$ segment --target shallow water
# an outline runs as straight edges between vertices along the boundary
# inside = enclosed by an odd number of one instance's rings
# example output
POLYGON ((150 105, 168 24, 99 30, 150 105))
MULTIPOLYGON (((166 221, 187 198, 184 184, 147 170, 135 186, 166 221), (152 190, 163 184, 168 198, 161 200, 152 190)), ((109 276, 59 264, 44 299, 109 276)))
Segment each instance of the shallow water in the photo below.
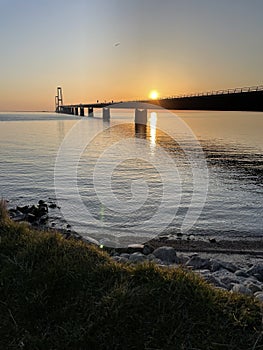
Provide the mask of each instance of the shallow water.
MULTIPOLYGON (((198 190, 193 183, 193 170, 186 152, 192 153, 198 158, 196 140, 178 133, 175 117, 171 112, 150 111, 147 128, 135 129, 133 112, 117 110, 112 113, 112 121, 104 126, 103 132, 99 111, 95 113, 96 118, 85 118, 82 122, 79 137, 88 140, 92 134, 96 137, 89 141, 80 156, 77 168, 77 184, 79 195, 90 215, 80 214, 76 192, 70 190, 69 172, 71 165, 67 158, 64 170, 59 173, 61 182, 67 184, 67 191, 57 199, 63 207, 72 206, 72 216, 64 218, 80 233, 99 240, 107 235, 122 236, 135 234, 135 240, 138 236, 146 237, 149 231, 163 233, 179 233, 190 205, 193 192, 198 190), (153 221, 154 228, 144 222, 150 222, 162 204, 166 209, 161 218, 153 221), (110 174, 110 197, 107 201, 107 171, 113 166, 113 170, 110 174), (169 213, 176 213, 170 223, 169 213), (169 156, 162 158, 162 150, 169 156), (95 168, 100 160, 100 168, 95 168)), ((192 130, 203 149, 209 174, 209 187, 203 211, 189 231, 183 231, 188 235, 193 234, 197 237, 221 237, 234 239, 245 238, 260 238, 263 233, 262 205, 263 143, 262 139, 263 113, 242 112, 179 111, 176 113, 192 130)), ((60 115, 49 113, 0 113, 0 195, 10 201, 9 205, 35 203, 40 199, 55 201, 56 195, 54 183, 54 167, 59 148, 65 136, 79 121, 79 117, 60 115)), ((61 211, 54 210, 50 212, 52 221, 58 226, 65 225, 61 211)), ((202 199, 193 203, 193 213, 197 212, 202 204, 202 199)), ((72 155, 77 150, 72 147, 72 155)))

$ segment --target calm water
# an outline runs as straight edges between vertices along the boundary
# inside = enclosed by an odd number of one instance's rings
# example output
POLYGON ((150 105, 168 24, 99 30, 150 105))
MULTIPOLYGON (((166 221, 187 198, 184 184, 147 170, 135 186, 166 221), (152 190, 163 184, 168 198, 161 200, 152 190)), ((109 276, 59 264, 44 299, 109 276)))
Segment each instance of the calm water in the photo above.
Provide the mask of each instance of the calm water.
MULTIPOLYGON (((87 144, 78 162, 77 185, 82 202, 88 208, 92 217, 103 224, 97 227, 91 217, 83 216, 79 219, 74 204, 77 200, 75 192, 68 189, 65 194, 57 198, 54 187, 54 167, 59 147, 67 134, 81 118, 47 113, 0 113, 0 195, 10 201, 10 207, 19 204, 34 204, 40 199, 54 201, 58 199, 62 206, 72 205, 72 214, 70 222, 82 234, 95 235, 100 230, 104 236, 113 231, 118 235, 140 230, 142 237, 150 227, 141 224, 148 220, 157 212, 161 204, 172 210, 174 205, 178 209, 175 217, 163 233, 178 233, 190 203, 193 190, 193 174, 184 150, 193 151, 195 146, 187 138, 178 143, 178 138, 169 136, 162 130, 171 130, 172 136, 176 135, 174 120, 170 113, 157 112, 152 114, 147 127, 142 130, 135 130, 132 112, 118 110, 114 115, 110 124, 87 144), (159 149, 163 150, 173 158, 177 168, 178 191, 167 192, 162 204, 162 196, 164 189, 162 174, 158 173, 155 162, 159 149), (120 203, 130 202, 138 206, 132 211, 122 211, 122 207, 116 210, 104 204, 101 198, 107 189, 103 171, 107 172, 114 159, 115 167, 110 177, 111 192, 120 203), (130 148, 136 147, 137 157, 128 158, 123 149, 122 140, 137 140, 130 148), (101 159, 101 168, 96 170, 97 160, 101 159), (142 180, 147 184, 147 192, 144 185, 139 185, 142 180), (152 162, 144 159, 145 153, 152 162), (139 198, 133 201, 133 195, 139 198), (122 153, 124 158, 120 161, 122 153)), ((196 236, 239 239, 240 237, 259 238, 263 235, 263 217, 262 213, 263 193, 263 142, 262 138, 263 122, 263 113, 243 112, 180 111, 175 113, 193 130, 204 151, 209 174, 209 186, 206 201, 201 215, 188 233, 196 236)), ((84 127, 94 134, 101 128, 102 121, 96 113, 97 118, 86 118, 84 127)), ((52 222, 59 226, 67 225, 59 209, 50 212, 52 222)), ((161 160, 162 171, 169 174, 171 163, 161 160)), ((71 163, 65 163, 64 174, 60 172, 62 182, 67 179, 67 171, 71 163)), ((157 229, 161 233, 166 216, 155 224, 157 229)), ((89 138, 83 132, 79 138, 89 138)), ((194 209, 198 210, 197 202, 194 209)))

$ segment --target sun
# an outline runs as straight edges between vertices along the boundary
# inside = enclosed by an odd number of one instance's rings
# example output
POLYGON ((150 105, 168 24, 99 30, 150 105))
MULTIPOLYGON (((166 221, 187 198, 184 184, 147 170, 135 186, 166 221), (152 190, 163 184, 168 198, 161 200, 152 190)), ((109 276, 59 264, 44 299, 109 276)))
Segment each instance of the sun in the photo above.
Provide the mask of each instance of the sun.
POLYGON ((153 100, 155 100, 159 97, 159 93, 155 90, 152 90, 149 94, 149 98, 153 100))

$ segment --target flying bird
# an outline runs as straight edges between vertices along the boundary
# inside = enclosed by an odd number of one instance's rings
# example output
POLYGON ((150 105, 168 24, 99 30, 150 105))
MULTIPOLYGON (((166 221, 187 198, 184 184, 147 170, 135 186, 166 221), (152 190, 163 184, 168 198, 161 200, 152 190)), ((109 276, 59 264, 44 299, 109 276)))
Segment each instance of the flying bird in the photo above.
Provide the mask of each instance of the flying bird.
POLYGON ((116 47, 120 46, 120 42, 118 42, 113 45, 116 47))

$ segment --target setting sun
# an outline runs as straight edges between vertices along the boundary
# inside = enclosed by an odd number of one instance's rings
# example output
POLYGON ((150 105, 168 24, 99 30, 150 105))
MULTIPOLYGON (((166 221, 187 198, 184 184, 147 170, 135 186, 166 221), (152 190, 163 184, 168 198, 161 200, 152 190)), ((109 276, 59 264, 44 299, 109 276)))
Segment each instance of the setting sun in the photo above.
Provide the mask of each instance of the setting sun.
POLYGON ((154 100, 158 98, 159 97, 159 93, 155 90, 154 90, 150 92, 149 97, 149 98, 154 100))

